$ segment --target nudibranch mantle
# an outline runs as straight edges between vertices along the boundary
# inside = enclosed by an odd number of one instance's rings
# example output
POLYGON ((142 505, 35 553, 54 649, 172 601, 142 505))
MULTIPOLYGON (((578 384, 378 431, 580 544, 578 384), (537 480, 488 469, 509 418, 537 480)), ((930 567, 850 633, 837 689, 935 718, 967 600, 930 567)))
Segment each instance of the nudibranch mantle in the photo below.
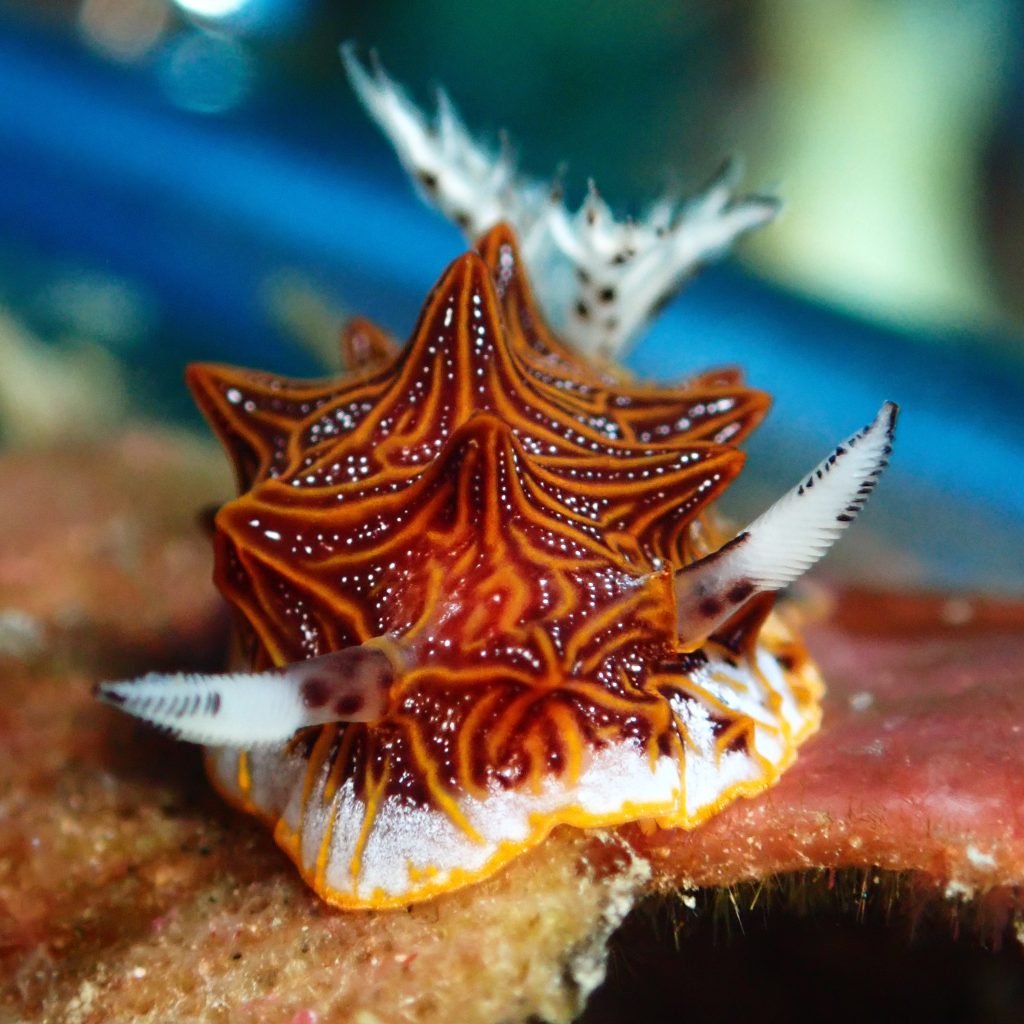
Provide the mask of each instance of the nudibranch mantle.
POLYGON ((897 410, 886 404, 876 421, 844 442, 795 489, 726 545, 708 506, 741 470, 740 443, 763 417, 769 401, 732 370, 712 371, 671 387, 637 385, 611 364, 591 364, 551 332, 533 299, 513 230, 500 223, 444 272, 404 349, 366 321, 353 322, 342 341, 350 373, 337 380, 309 383, 216 365, 191 366, 187 377, 197 400, 234 461, 240 493, 215 519, 215 580, 237 615, 235 671, 223 676, 157 676, 101 686, 100 696, 184 738, 205 744, 209 776, 229 801, 265 820, 311 886, 332 904, 354 908, 401 906, 483 878, 563 824, 589 829, 639 820, 665 828, 697 826, 727 803, 770 787, 820 720, 821 679, 801 644, 772 613, 773 595, 818 559, 859 510, 886 463, 897 410))
POLYGON ((672 572, 705 552, 697 515, 738 472, 743 458, 734 444, 762 417, 766 399, 724 373, 675 389, 640 388, 601 379, 548 335, 528 293, 511 232, 498 227, 441 278, 407 347, 387 364, 334 384, 306 385, 218 367, 192 367, 189 378, 198 400, 236 458, 244 493, 216 516, 217 582, 243 620, 254 669, 289 664, 387 636, 400 667, 385 716, 374 724, 329 725, 302 733, 283 748, 211 751, 208 766, 228 799, 274 822, 276 836, 319 893, 332 902, 357 906, 408 902, 487 874, 563 822, 586 828, 648 817, 667 827, 696 825, 728 800, 768 786, 818 721, 820 681, 801 649, 776 623, 757 641, 720 637, 688 655, 679 649, 672 572))

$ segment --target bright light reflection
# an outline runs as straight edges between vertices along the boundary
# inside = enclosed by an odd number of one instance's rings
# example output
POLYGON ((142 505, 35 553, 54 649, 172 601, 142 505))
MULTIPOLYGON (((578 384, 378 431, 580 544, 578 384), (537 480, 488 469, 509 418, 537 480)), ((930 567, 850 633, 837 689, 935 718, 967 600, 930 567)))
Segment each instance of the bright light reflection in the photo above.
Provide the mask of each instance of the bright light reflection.
POLYGON ((176 5, 191 14, 204 18, 220 18, 229 17, 237 13, 248 4, 251 0, 175 0, 176 5))

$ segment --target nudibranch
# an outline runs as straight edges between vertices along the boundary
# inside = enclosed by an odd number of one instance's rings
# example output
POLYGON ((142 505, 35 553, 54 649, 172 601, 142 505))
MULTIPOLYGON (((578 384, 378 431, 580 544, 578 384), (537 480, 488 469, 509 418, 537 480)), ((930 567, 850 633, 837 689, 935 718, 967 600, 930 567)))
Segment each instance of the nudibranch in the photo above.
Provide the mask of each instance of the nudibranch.
MULTIPOLYGON (((619 325, 556 336, 535 300, 505 199, 484 210, 477 244, 444 271, 404 349, 366 321, 351 324, 342 339, 348 374, 334 381, 306 382, 215 365, 190 366, 188 384, 235 464, 240 494, 215 519, 215 580, 236 614, 233 671, 222 675, 155 675, 100 686, 100 696, 184 739, 204 745, 210 778, 230 802, 264 819, 311 886, 331 904, 357 909, 404 905, 483 879, 563 824, 589 829, 636 821, 663 828, 694 828, 730 801, 762 791, 793 761, 797 746, 819 725, 822 681, 803 647, 772 611, 774 596, 822 555, 862 507, 889 455, 897 408, 887 402, 873 422, 834 449, 796 488, 727 542, 709 507, 742 467, 740 443, 764 416, 769 401, 732 370, 710 371, 673 386, 637 385, 607 358, 620 342, 619 325)), ((600 224, 601 215, 581 218, 573 242, 587 304, 633 259, 647 259, 665 280, 630 307, 628 297, 605 297, 638 325, 682 270, 749 224, 749 215, 717 228, 685 258, 671 256, 681 230, 600 224), (648 246, 621 258, 624 236, 648 246)), ((443 149, 468 146, 452 116, 434 133, 380 72, 370 75, 348 58, 356 84, 426 188, 480 213, 464 174, 447 181, 443 149)), ((734 217, 735 204, 717 202, 722 217, 734 217)))

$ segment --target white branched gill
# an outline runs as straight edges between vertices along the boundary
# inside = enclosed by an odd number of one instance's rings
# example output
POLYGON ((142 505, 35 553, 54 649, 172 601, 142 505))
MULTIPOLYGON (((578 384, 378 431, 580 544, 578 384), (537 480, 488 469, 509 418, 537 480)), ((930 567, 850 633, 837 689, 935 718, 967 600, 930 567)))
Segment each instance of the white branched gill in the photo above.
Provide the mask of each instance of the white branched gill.
POLYGON ((507 140, 496 151, 477 142, 467 131, 444 92, 439 91, 435 118, 429 120, 390 78, 373 56, 369 70, 359 60, 351 43, 341 50, 347 73, 363 104, 390 141, 421 195, 461 228, 470 242, 502 220, 510 224, 520 239, 524 261, 545 313, 568 341, 585 354, 602 358, 616 358, 631 346, 652 316, 698 268, 723 254, 739 236, 771 220, 780 208, 777 198, 756 195, 736 198, 737 164, 729 161, 702 194, 685 202, 666 197, 653 204, 642 218, 618 220, 591 183, 588 196, 574 213, 565 208, 559 183, 546 184, 521 175, 507 140))

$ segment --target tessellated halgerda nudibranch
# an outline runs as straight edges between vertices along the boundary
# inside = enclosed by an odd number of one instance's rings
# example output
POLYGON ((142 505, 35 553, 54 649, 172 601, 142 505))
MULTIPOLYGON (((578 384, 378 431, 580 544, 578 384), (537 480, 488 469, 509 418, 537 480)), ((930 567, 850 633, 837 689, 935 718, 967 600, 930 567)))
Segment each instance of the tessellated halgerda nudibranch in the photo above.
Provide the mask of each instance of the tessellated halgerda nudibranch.
POLYGON ((506 155, 488 160, 443 102, 438 125, 430 125, 378 69, 371 74, 346 54, 356 87, 425 191, 479 239, 441 275, 405 348, 366 322, 350 324, 342 344, 349 373, 337 380, 305 382, 219 366, 192 366, 187 380, 234 462, 241 494, 215 517, 216 582, 237 614, 236 670, 220 676, 156 675, 100 686, 100 697, 205 748, 210 777, 228 800, 267 821, 310 885, 331 904, 356 908, 406 904, 482 879, 563 824, 588 829, 639 820, 661 828, 694 828, 732 800, 770 787, 819 723, 822 684, 802 645, 771 612, 775 594, 817 561, 858 512, 887 462, 897 408, 887 402, 873 423, 838 446, 802 483, 726 543, 709 507, 742 467, 739 444, 763 417, 769 401, 731 370, 710 371, 673 386, 636 385, 610 359, 689 269, 764 217, 765 200, 734 201, 721 181, 688 212, 657 208, 646 221, 617 223, 593 191, 577 216, 517 180, 506 155), (546 323, 527 278, 542 273, 545 247, 575 267, 563 341, 546 323), (514 227, 530 242, 525 268, 514 227))

